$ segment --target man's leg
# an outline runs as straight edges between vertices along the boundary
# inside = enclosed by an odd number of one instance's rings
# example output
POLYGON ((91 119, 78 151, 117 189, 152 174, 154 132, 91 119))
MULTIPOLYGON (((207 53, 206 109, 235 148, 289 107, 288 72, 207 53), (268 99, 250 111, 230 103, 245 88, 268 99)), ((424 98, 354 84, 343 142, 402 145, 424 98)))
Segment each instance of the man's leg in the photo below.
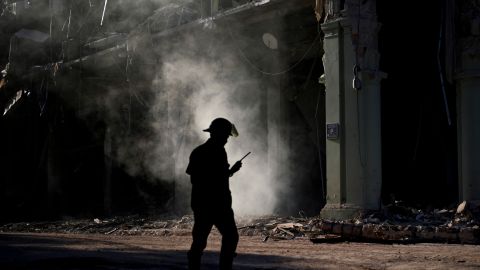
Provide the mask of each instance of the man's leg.
POLYGON ((194 224, 192 232, 193 241, 190 249, 187 255, 188 257, 188 266, 190 270, 199 270, 201 263, 201 257, 205 248, 206 248, 208 236, 210 232, 213 225, 213 222, 210 221, 210 218, 204 214, 198 214, 194 213, 194 224))
POLYGON ((228 270, 232 269, 233 260, 238 243, 239 237, 237 229, 234 218, 233 210, 231 209, 222 215, 217 217, 215 224, 219 231, 222 235, 222 243, 220 257, 220 270, 228 270))

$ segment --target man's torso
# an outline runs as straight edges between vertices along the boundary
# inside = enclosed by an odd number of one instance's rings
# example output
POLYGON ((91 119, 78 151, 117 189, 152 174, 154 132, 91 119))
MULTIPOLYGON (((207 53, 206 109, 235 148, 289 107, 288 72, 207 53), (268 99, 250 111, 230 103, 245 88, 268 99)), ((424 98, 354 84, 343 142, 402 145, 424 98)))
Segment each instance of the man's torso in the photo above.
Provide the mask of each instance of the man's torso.
POLYGON ((195 149, 190 156, 190 161, 186 172, 191 176, 192 188, 192 194, 191 203, 193 211, 231 209, 231 194, 229 188, 229 166, 226 153, 223 146, 216 145, 210 140, 195 149))

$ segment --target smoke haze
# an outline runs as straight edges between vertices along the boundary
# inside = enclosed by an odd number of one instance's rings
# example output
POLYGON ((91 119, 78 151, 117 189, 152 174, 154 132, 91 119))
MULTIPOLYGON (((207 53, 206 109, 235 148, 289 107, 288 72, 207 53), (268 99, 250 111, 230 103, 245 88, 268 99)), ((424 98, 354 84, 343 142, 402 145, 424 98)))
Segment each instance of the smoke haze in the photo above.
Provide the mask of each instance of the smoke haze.
MULTIPOLYGON (((146 170, 152 179, 174 182, 175 190, 176 210, 181 212, 187 210, 189 206, 190 181, 185 172, 191 150, 208 139, 209 133, 203 132, 214 118, 225 117, 237 126, 240 136, 230 138, 226 146, 229 161, 231 165, 251 150, 252 154, 243 161, 243 167, 230 181, 233 200, 233 207, 237 215, 261 215, 273 213, 277 205, 279 192, 287 186, 289 181, 286 174, 280 174, 277 165, 280 161, 268 151, 269 142, 276 131, 274 125, 268 123, 268 119, 276 109, 268 110, 267 95, 268 87, 272 88, 268 78, 263 77, 244 60, 238 50, 238 40, 234 40, 232 35, 227 34, 230 29, 221 29, 214 21, 205 20, 201 31, 179 34, 173 39, 167 39, 151 45, 160 57, 151 86, 149 96, 149 115, 152 115, 151 121, 147 123, 152 131, 151 135, 139 134, 130 142, 119 147, 119 157, 132 174, 142 173, 146 170)), ((135 49, 136 57, 145 62, 151 61, 152 55, 139 49, 142 45, 136 44, 140 47, 135 49)), ((254 50, 261 43, 247 44, 244 38, 243 45, 254 50)), ((286 149, 279 144, 280 140, 275 140, 275 147, 286 149)), ((151 39, 147 37, 145 43, 149 43, 151 39)), ((235 39, 243 39, 236 35, 235 39)))
MULTIPOLYGON (((209 138, 209 134, 202 131, 217 117, 227 118, 237 127, 240 137, 231 137, 226 147, 230 165, 249 152, 253 153, 243 161, 243 167, 230 181, 234 209, 237 215, 262 215, 274 213, 280 201, 286 201, 292 185, 289 165, 285 162, 290 153, 284 139, 285 128, 281 126, 282 108, 280 99, 284 99, 281 79, 260 73, 259 69, 276 72, 283 69, 276 49, 283 44, 276 44, 281 25, 261 25, 262 29, 253 29, 252 35, 246 36, 238 32, 244 22, 229 19, 217 24, 217 20, 205 18, 182 30, 165 38, 157 37, 156 33, 177 27, 195 9, 183 9, 185 5, 196 1, 178 0, 142 1, 143 5, 136 1, 116 0, 108 1, 103 19, 103 0, 88 1, 50 2, 52 13, 43 15, 50 18, 49 34, 66 40, 62 43, 61 58, 66 62, 116 46, 125 45, 126 53, 126 64, 118 57, 91 61, 92 67, 115 67, 125 74, 124 78, 111 79, 114 83, 99 83, 82 79, 83 87, 95 89, 88 95, 82 96, 84 103, 93 103, 92 107, 79 106, 80 115, 94 114, 101 109, 112 144, 111 154, 128 174, 149 179, 153 183, 165 183, 174 185, 176 210, 180 212, 189 211, 190 181, 185 171, 191 151, 209 138), (67 44, 76 38, 90 45, 72 49, 67 44), (276 45, 269 48, 263 43, 266 37, 276 45), (102 95, 97 89, 108 90, 102 95), (103 42, 92 42, 100 38, 104 38, 103 42), (128 13, 135 8, 141 11, 128 13), (163 5, 161 9, 152 10, 163 5)), ((99 69, 98 77, 109 77, 99 69)), ((82 67, 87 67, 87 60, 82 67)))
MULTIPOLYGON (((205 37, 188 36, 179 46, 173 46, 180 49, 169 51, 162 65, 161 71, 158 75, 164 89, 167 89, 169 102, 173 108, 169 109, 169 129, 174 132, 171 137, 173 141, 175 170, 175 180, 180 182, 178 186, 187 188, 187 192, 180 192, 188 197, 189 180, 185 174, 185 170, 190 152, 199 144, 204 142, 210 134, 201 131, 207 128, 212 120, 218 117, 225 117, 235 124, 240 134, 239 138, 230 137, 229 141, 226 146, 230 165, 252 150, 252 155, 243 161, 243 169, 230 179, 233 201, 233 207, 238 215, 260 215, 273 213, 277 200, 275 185, 269 175, 269 163, 267 153, 268 147, 267 134, 265 90, 257 73, 238 58, 233 44, 226 40, 219 42, 212 41, 199 52, 199 40, 205 40, 205 37)), ((156 96, 158 102, 163 103, 165 96, 161 94, 156 96)), ((161 133, 166 131, 156 130, 161 133)))

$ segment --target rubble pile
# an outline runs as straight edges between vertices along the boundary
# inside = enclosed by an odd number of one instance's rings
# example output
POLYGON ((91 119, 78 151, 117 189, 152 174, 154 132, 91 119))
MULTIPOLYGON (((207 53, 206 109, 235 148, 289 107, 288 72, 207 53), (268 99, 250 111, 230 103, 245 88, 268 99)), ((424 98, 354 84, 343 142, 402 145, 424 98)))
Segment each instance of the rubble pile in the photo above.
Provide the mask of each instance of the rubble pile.
MULTIPOLYGON (((262 241, 275 240, 290 240, 298 238, 306 238, 315 243, 330 243, 342 241, 351 241, 393 243, 439 242, 446 243, 480 244, 480 202, 472 201, 464 201, 455 209, 435 209, 427 211, 405 206, 399 203, 386 206, 381 210, 349 220, 333 221, 319 218, 266 216, 248 219, 240 219, 238 223, 239 234, 245 236, 260 236, 262 241)), ((158 236, 179 235, 190 235, 193 225, 193 216, 187 215, 182 217, 163 216, 159 217, 150 217, 130 216, 105 219, 81 220, 69 219, 61 221, 47 222, 28 222, 0 225, 0 232, 31 232, 54 233, 96 233, 110 235, 154 235, 158 236)))
POLYGON ((269 239, 276 240, 286 240, 301 237, 308 237, 313 243, 319 243, 345 241, 377 242, 388 243, 396 242, 401 243, 430 242, 476 244, 480 244, 480 202, 473 201, 469 202, 464 201, 455 209, 444 209, 422 210, 405 206, 400 202, 385 206, 382 210, 350 220, 334 221, 317 218, 310 219, 300 218, 276 218, 257 220, 250 225, 239 227, 240 235, 253 235, 262 234, 264 242, 269 239))
POLYGON ((277 240, 288 240, 300 237, 309 237, 321 233, 318 224, 322 221, 317 218, 306 218, 284 217, 269 216, 253 220, 248 224, 243 226, 239 226, 239 235, 254 236, 259 235, 263 237, 263 241, 267 241, 268 239, 277 240))

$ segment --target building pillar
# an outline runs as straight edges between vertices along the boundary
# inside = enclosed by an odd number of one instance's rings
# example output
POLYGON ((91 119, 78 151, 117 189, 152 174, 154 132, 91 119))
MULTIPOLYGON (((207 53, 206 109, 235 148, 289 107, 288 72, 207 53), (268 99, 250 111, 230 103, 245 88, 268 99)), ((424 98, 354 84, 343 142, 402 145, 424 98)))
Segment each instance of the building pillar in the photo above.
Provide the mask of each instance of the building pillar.
POLYGON ((327 132, 326 149, 326 204, 321 213, 322 218, 335 219, 348 219, 370 210, 378 210, 380 206, 381 188, 381 150, 380 83, 383 74, 378 71, 378 54, 376 44, 378 28, 378 23, 370 21, 365 25, 369 28, 361 32, 370 35, 367 40, 370 44, 362 44, 361 40, 356 40, 355 47, 352 42, 352 37, 358 37, 358 27, 352 27, 352 18, 338 16, 323 24, 321 29, 325 32, 324 45, 324 62, 326 93, 326 128, 327 132), (354 68, 358 64, 357 81, 361 83, 361 87, 353 88, 354 68))
POLYGON ((343 50, 341 50, 343 39, 342 29, 339 21, 331 21, 322 25, 322 29, 325 33, 324 46, 325 53, 323 59, 325 74, 325 83, 326 87, 325 106, 327 130, 326 153, 326 201, 327 203, 321 214, 329 216, 334 213, 327 213, 331 209, 339 208, 345 201, 345 183, 344 134, 342 126, 343 121, 344 89, 341 68, 343 65, 343 50))
POLYGON ((480 200, 480 107, 480 36, 471 36, 460 41, 459 69, 456 75, 457 91, 457 121, 458 125, 457 129, 458 139, 459 181, 459 197, 460 201, 467 200, 480 200))

